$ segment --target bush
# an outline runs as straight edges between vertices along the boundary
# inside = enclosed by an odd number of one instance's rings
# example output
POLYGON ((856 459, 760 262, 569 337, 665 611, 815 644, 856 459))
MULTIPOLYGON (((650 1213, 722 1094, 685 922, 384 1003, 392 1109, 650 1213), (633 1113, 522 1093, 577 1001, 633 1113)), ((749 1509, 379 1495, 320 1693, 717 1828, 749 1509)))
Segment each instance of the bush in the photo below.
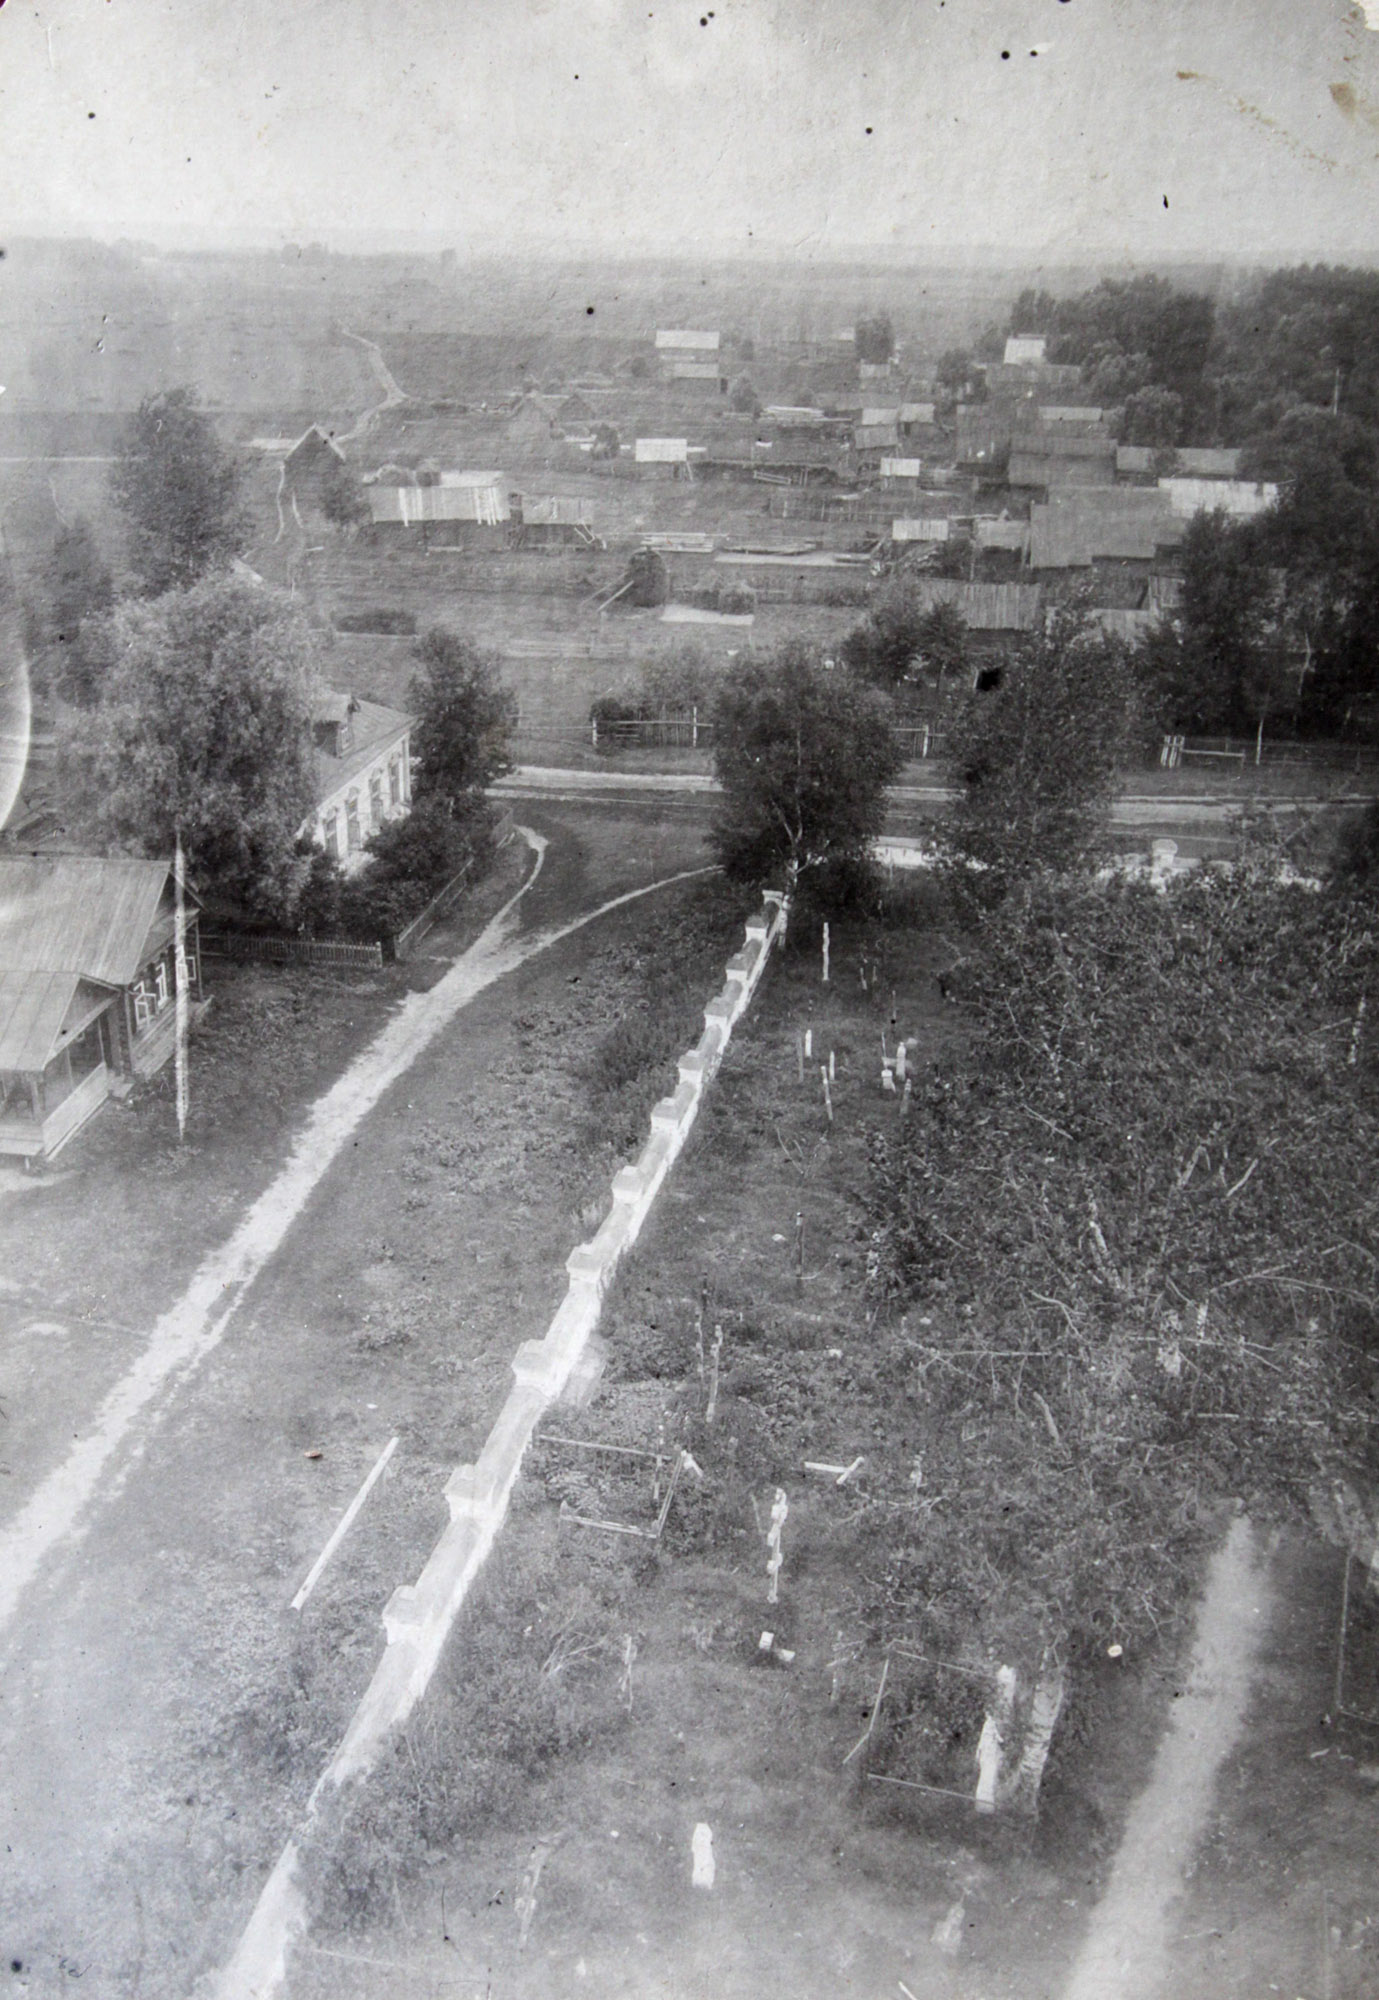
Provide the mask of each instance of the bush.
POLYGON ((625 582, 630 586, 620 601, 637 608, 653 608, 666 604, 670 590, 669 571, 664 559, 658 551, 650 548, 642 548, 635 551, 629 561, 625 582))
MULTIPOLYGON (((496 814, 487 801, 477 794, 470 803, 451 809, 438 797, 419 798, 409 816, 385 823, 366 843, 367 864, 356 876, 340 878, 335 904, 335 922, 346 935, 366 941, 391 938, 412 921, 438 892, 469 866, 473 875, 481 873, 491 856, 491 836, 496 814)), ((319 908, 329 910, 328 893, 324 880, 318 892, 319 908)))
POLYGON ((633 692, 606 694, 596 698, 590 708, 590 720, 598 733, 598 747, 604 751, 620 747, 622 737, 609 726, 642 720, 646 714, 645 706, 633 692))
POLYGON ((404 610, 379 607, 372 607, 358 613, 338 614, 333 621, 337 630, 348 633, 407 636, 415 635, 418 629, 418 622, 415 615, 404 610))

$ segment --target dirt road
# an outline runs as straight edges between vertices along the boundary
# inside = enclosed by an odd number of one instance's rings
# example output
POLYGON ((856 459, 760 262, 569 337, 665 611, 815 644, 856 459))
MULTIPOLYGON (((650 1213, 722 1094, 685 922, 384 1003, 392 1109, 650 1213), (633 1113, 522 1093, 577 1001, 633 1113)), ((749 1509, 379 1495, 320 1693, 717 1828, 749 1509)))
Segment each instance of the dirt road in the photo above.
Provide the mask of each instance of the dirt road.
POLYGON ((1234 1747, 1243 1726, 1252 1688, 1257 1650, 1268 1628, 1270 1589, 1266 1567, 1257 1554, 1249 1521, 1239 1516, 1209 1566, 1192 1652, 1173 1697, 1168 1722, 1147 1784, 1131 1811, 1106 1890, 1094 1912, 1064 2000, 1166 2000, 1175 1987, 1167 1981, 1171 1914, 1205 1831, 1220 1767, 1234 1747))
MULTIPOLYGON (((608 952, 645 924, 638 892, 665 869, 665 841, 574 842, 546 821, 554 845, 528 891, 426 992, 409 996, 380 1036, 314 1107, 287 1163, 140 1346, 102 1403, 78 1410, 66 1451, 51 1437, 52 1462, 11 1503, 3 1543, 9 1628, 0 1677, 0 1955, 30 1990, 177 1997, 224 1957, 329 1745, 362 1690, 381 1644, 380 1606, 435 1540, 444 1472, 482 1437, 506 1385, 508 1359, 520 1337, 542 1331, 580 1225, 577 1194, 586 1170, 571 1128, 567 1056, 556 1030, 528 1053, 521 1023, 608 1019, 608 952), (392 1462, 301 1613, 288 1605, 382 1447, 399 1437, 392 1462), (515 1151, 507 1111, 517 1102, 524 1141, 515 1151)), ((14 1204, 40 1230, 41 1208, 14 1204)))
POLYGON ((383 400, 365 411, 350 430, 337 435, 336 442, 340 444, 357 439, 371 429, 382 412, 409 400, 390 372, 376 343, 347 330, 343 336, 365 348, 372 369, 384 392, 383 400))

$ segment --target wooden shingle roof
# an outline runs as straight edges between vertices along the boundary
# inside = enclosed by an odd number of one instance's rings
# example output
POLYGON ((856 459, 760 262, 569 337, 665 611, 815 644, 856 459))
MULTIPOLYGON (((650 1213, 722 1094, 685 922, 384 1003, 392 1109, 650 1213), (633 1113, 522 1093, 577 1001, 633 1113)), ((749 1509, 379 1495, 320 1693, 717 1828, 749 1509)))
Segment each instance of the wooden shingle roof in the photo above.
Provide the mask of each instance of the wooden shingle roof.
POLYGON ((144 945, 158 917, 171 869, 168 861, 76 856, 0 858, 0 972, 71 972, 110 986, 126 986, 135 976, 143 959, 144 945))
POLYGON ((30 972, 0 969, 0 1071, 40 1073, 51 1059, 110 998, 114 989, 83 980, 79 975, 66 972, 30 972))

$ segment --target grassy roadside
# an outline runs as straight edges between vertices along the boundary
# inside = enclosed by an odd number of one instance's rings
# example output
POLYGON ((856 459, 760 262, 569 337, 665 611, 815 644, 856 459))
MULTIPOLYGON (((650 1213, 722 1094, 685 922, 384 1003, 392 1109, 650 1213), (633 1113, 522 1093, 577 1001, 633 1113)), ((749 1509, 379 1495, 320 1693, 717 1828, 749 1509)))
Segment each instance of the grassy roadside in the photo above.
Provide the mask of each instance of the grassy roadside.
MULTIPOLYGON (((50 1172, 37 1171, 32 1190, 0 1204, 0 1260, 14 1287, 43 1293, 46 1303, 82 1316, 137 1323, 184 1277, 191 1262, 225 1230, 227 1217, 262 1186, 284 1158, 303 1113, 365 1047, 408 991, 434 982, 443 968, 425 959, 372 972, 206 961, 206 983, 211 1005, 190 1047, 190 1109, 185 1142, 178 1143, 172 1066, 112 1103, 66 1147, 50 1172)), ((444 949, 452 955, 463 949, 516 888, 531 864, 526 847, 511 842, 445 932, 444 949)))
MULTIPOLYGON (((589 936, 533 963, 511 990, 419 1062, 404 1105, 375 1123, 362 1157, 315 1220, 310 1243, 271 1280, 239 1359, 248 1392, 279 1327, 292 1327, 292 1344, 269 1364, 285 1407, 310 1397, 300 1441, 325 1443, 327 1462, 346 1457, 360 1408, 381 1410, 369 1434, 390 1426, 403 1440, 395 1465, 305 1614, 221 1673, 229 1717, 203 1715, 186 1757, 210 1759, 242 1819, 266 1824, 261 1802, 284 1791, 303 1800, 357 1702, 380 1645, 379 1610, 393 1587, 415 1574, 440 1529, 443 1483, 452 1466, 475 1453, 507 1390, 510 1358, 524 1332, 539 1332, 562 1285, 564 1255, 603 1218, 611 1175, 642 1139, 651 1105, 674 1085, 676 1057, 697 1034, 705 1001, 742 934, 743 896, 712 876, 614 914, 589 936)), ((344 1903, 391 1906, 392 1881, 448 1832, 451 1816, 486 1809, 511 1760, 539 1760, 583 1730, 558 1703, 529 1729, 501 1727, 502 1757, 486 1756, 483 1717, 503 1715, 490 1674, 471 1662, 464 1715, 474 1725, 465 1755, 455 1757, 451 1724, 411 1743, 407 1765, 421 1770, 403 1831, 390 1830, 402 1805, 388 1796, 365 1842, 351 1832, 342 1847, 336 1894, 344 1903)), ((276 1536, 272 1595, 284 1602, 313 1545, 276 1536)), ((274 1855, 259 1849, 249 1865, 266 1871, 274 1855)))

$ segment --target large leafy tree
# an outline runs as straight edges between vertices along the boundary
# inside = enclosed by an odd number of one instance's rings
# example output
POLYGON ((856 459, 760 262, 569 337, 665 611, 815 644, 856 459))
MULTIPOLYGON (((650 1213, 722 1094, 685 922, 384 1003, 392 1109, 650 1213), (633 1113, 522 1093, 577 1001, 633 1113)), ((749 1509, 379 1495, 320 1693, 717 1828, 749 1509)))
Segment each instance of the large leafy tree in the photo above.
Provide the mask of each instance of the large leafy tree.
MULTIPOLYGON (((1074 1648, 1147 1636, 1181 1598, 1194 1542, 1213 1504, 1236 1497, 1306 1519, 1312 1494, 1346 1478, 1372 1482, 1379 1255, 1370 1165, 1379 1139, 1373 1043, 1364 1002, 1377 974, 1372 904, 1282 883, 1275 867, 1253 860, 1228 870, 1201 870, 1168 886, 1044 878, 982 923, 953 982, 972 1009, 972 1043, 917 1084, 912 1116, 875 1144, 876 1285, 913 1303, 919 1377, 931 1420, 964 1433, 949 1506, 923 1518, 905 1562, 919 1604, 943 1599, 993 1551, 1007 1588, 978 1591, 984 1622, 1074 1648)), ((948 1465, 925 1463, 926 1478, 948 1491, 948 1465)))
POLYGON ((1182 547, 1182 589, 1179 620, 1181 659, 1170 719, 1185 728, 1213 732, 1258 727, 1272 708, 1276 713, 1287 694, 1278 642, 1276 592, 1261 562, 1258 536, 1251 522, 1232 521, 1219 512, 1197 514, 1185 532, 1182 547))
POLYGON ((891 360, 895 349, 894 329, 889 314, 884 311, 873 315, 859 317, 854 327, 854 347, 859 360, 872 364, 885 364, 891 360))
POLYGON ((974 696, 954 732, 952 752, 963 786, 953 822, 953 843, 963 860, 980 864, 979 877, 986 897, 995 900, 1016 880, 1039 870, 1071 867, 1087 859, 1097 845, 1118 766, 1126 747, 1133 720, 1133 684, 1123 648, 1098 631, 1081 605, 1057 609, 1046 629, 1020 642, 994 691, 974 696))
POLYGON ((863 863, 884 821, 885 791, 901 764, 886 699, 843 667, 826 665, 813 648, 790 641, 770 656, 747 656, 735 664, 720 689, 715 708, 715 769, 723 794, 711 837, 724 868, 736 878, 781 880, 791 889, 801 875, 835 863, 863 863))
POLYGON ((79 516, 62 527, 47 566, 44 615, 41 621, 45 642, 51 648, 57 681, 69 697, 84 702, 93 698, 99 657, 90 644, 88 626, 110 611, 114 601, 113 579, 88 521, 79 516))
POLYGON ((91 841, 108 851, 167 856, 180 834, 192 875, 204 889, 278 921, 289 918, 310 868, 297 835, 315 800, 312 706, 320 681, 320 636, 285 599, 259 585, 211 578, 187 590, 122 604, 106 623, 99 703, 68 720, 60 748, 69 811, 91 841))
POLYGON ((410 700, 417 719, 413 740, 417 767, 415 789, 418 802, 431 799, 457 809, 469 797, 511 769, 508 741, 517 721, 517 697, 501 685, 499 660, 448 629, 437 625, 426 633, 415 647, 417 670, 411 683, 410 700))
POLYGON ((1105 280, 1080 296, 1054 301, 1046 294, 1022 294, 1012 314, 1011 332, 1045 331, 1051 335, 1051 359, 1102 369, 1119 357, 1127 357, 1126 386, 1137 388, 1151 382, 1173 391, 1190 403, 1199 392, 1212 341, 1215 314, 1212 301, 1204 295, 1180 291, 1162 277, 1146 276, 1125 281, 1105 280))
POLYGON ((221 444, 191 389, 185 387, 164 391, 145 399, 127 425, 111 479, 111 494, 127 520, 130 564, 147 594, 188 587, 207 574, 227 567, 242 547, 248 530, 240 502, 241 470, 221 444))
POLYGON ((940 691, 946 677, 961 675, 968 653, 967 626, 956 608, 946 603, 930 604, 911 580, 900 577, 879 589, 866 618, 845 636, 841 649, 843 659, 857 674, 892 692, 927 676, 940 691))
POLYGON ((1246 474, 1276 480, 1280 486, 1279 502, 1254 524, 1251 535, 1261 574, 1261 596, 1276 599, 1279 632, 1293 682, 1291 693, 1301 727, 1345 731, 1372 713, 1379 686, 1379 617, 1374 588, 1379 567, 1379 461, 1375 436, 1356 420, 1319 411, 1293 410, 1270 432, 1256 438, 1241 456, 1246 474))

